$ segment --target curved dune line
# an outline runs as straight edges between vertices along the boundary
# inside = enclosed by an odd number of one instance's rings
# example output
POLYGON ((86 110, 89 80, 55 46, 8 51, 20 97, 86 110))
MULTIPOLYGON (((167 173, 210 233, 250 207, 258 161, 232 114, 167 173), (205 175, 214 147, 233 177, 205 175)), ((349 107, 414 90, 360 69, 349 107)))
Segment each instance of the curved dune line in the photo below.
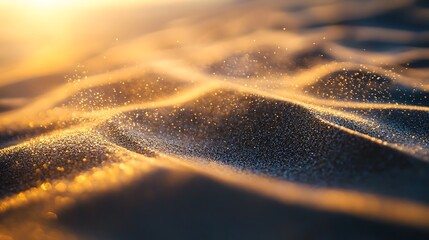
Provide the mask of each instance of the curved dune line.
MULTIPOLYGON (((309 98, 313 101, 305 101, 309 99, 305 97, 294 97, 290 98, 250 88, 243 87, 232 83, 226 84, 222 81, 222 87, 219 86, 220 82, 213 80, 205 84, 190 89, 164 99, 153 102, 137 104, 132 104, 120 107, 116 107, 111 109, 93 111, 91 112, 82 112, 75 115, 93 120, 89 123, 83 123, 81 126, 85 124, 93 126, 102 121, 104 121, 117 114, 138 109, 151 109, 169 106, 180 105, 187 102, 204 95, 217 89, 234 89, 240 92, 248 93, 267 98, 288 102, 302 106, 318 113, 324 113, 348 119, 363 124, 370 124, 369 120, 358 115, 332 108, 333 106, 338 107, 378 109, 396 109, 419 110, 428 111, 429 108, 403 105, 380 104, 337 102, 317 99, 317 104, 313 103, 315 99, 309 98), (326 104, 320 104, 320 102, 326 102, 326 104), (301 98, 301 101, 296 100, 301 98)), ((320 119, 320 120, 330 124, 352 134, 361 136, 370 141, 385 145, 397 150, 412 153, 411 149, 392 144, 377 138, 340 126, 328 121, 320 119)))
MULTIPOLYGON (((241 196, 243 190, 276 203, 293 211, 301 207, 325 229, 318 212, 345 215, 327 224, 357 218, 363 226, 372 221, 382 224, 372 226, 385 235, 396 226, 409 230, 429 230, 429 195, 424 191, 429 179, 429 142, 426 119, 429 112, 429 52, 425 45, 429 38, 426 21, 429 11, 420 5, 424 1, 404 0, 359 2, 306 0, 292 1, 274 0, 270 2, 260 0, 182 5, 172 11, 147 12, 149 17, 141 18, 147 9, 119 4, 111 9, 89 9, 83 16, 73 8, 64 11, 64 19, 73 19, 70 24, 48 20, 63 13, 54 8, 42 14, 44 21, 30 22, 35 9, 19 12, 0 10, 0 24, 5 30, 0 39, 6 47, 0 54, 0 69, 5 71, 0 80, 0 114, 0 180, 0 233, 21 231, 29 222, 60 232, 72 231, 65 222, 45 222, 44 215, 59 216, 69 208, 81 223, 80 203, 101 204, 98 197, 117 205, 119 211, 139 212, 141 201, 127 206, 126 194, 139 201, 152 197, 134 195, 138 185, 159 170, 166 170, 174 178, 167 184, 195 192, 193 185, 179 186, 193 177, 209 177, 216 187, 226 187, 241 196), (67 84, 52 74, 64 75, 78 62, 86 67, 83 72, 78 69, 67 84), (41 85, 38 76, 46 78, 41 85), (18 20, 28 13, 28 19, 18 20), (398 24, 393 20, 398 13, 398 24)), ((110 208, 106 213, 118 217, 114 223, 127 219, 110 208)), ((208 183, 196 178, 200 187, 216 192, 208 183)), ((95 219, 103 216, 102 207, 94 210, 95 219)), ((241 203, 231 202, 222 205, 235 209, 241 203)), ((169 201, 181 200, 181 195, 173 195, 169 201)), ((170 188, 160 185, 161 195, 170 188)), ((159 212, 154 211, 148 218, 155 218, 159 212)), ((263 229, 272 227, 260 222, 263 229)), ((284 231, 295 232, 287 225, 284 231)), ((326 229, 335 234, 342 231, 326 229)), ((158 178, 148 180, 160 183, 158 178)), ((165 229, 171 228, 155 222, 165 229)))
MULTIPOLYGON (((130 78, 135 74, 142 74, 147 71, 138 66, 130 68, 120 69, 113 72, 92 76, 72 88, 67 84, 56 89, 40 97, 25 107, 14 112, 8 113, 5 115, 9 117, 16 115, 21 115, 24 111, 27 115, 32 112, 35 113, 44 109, 48 109, 67 97, 63 92, 68 92, 68 96, 72 95, 80 90, 90 87, 99 86, 110 82, 125 81, 130 78)), ((319 76, 327 74, 342 67, 345 68, 351 68, 360 67, 355 64, 337 62, 313 68, 309 71, 302 72, 297 75, 288 78, 285 82, 290 82, 289 84, 307 85, 315 81, 319 76)), ((160 69, 169 69, 168 74, 174 76, 189 76, 189 78, 206 81, 213 76, 207 76, 203 74, 199 74, 195 75, 195 69, 181 70, 165 61, 166 65, 159 61, 152 64, 153 67, 160 69), (180 71, 175 71, 176 69, 180 71)), ((345 106, 374 107, 397 108, 411 109, 426 110, 426 107, 412 106, 401 106, 389 104, 353 103, 336 101, 317 100, 319 104, 326 104, 330 106, 345 106)), ((379 72, 382 74, 380 69, 366 66, 366 70, 370 71, 379 72)), ((409 83, 408 78, 400 81, 401 83, 409 83)), ((301 95, 295 95, 299 96, 306 97, 301 95)))
MULTIPOLYGON (((31 204, 35 202, 46 201, 50 202, 57 195, 70 199, 79 198, 79 194, 88 193, 96 193, 102 191, 112 190, 130 182, 137 176, 149 171, 152 166, 174 168, 172 165, 166 165, 159 161, 155 161, 142 155, 135 154, 118 146, 116 147, 126 152, 127 162, 112 163, 105 166, 94 168, 89 171, 83 172, 71 179, 65 178, 50 182, 46 182, 37 187, 26 190, 12 196, 0 200, 0 213, 2 213, 31 204), (65 191, 63 186, 69 191, 65 191)), ((69 204, 70 202, 55 204, 50 203, 48 207, 57 209, 69 204)))
POLYGON ((361 217, 425 228, 429 228, 429 207, 418 203, 347 190, 328 188, 315 188, 307 185, 277 180, 246 173, 239 173, 229 167, 212 162, 202 162, 195 159, 184 159, 178 156, 167 155, 159 153, 159 156, 154 159, 149 158, 125 150, 127 161, 111 164, 83 173, 71 180, 60 180, 49 183, 45 183, 36 188, 27 190, 2 200, 0 204, 0 212, 6 212, 36 202, 45 201, 50 202, 57 196, 74 200, 60 202, 47 207, 52 211, 56 211, 77 201, 83 193, 95 194, 117 188, 150 171, 154 167, 158 167, 179 170, 190 170, 210 177, 222 182, 258 193, 285 203, 361 217), (111 182, 113 175, 117 180, 111 182), (64 189, 69 189, 65 193, 64 189))
MULTIPOLYGON (((201 86, 192 88, 188 91, 177 94, 166 99, 161 100, 149 103, 126 105, 128 106, 118 107, 112 109, 102 110, 78 114, 82 117, 97 119, 99 121, 91 121, 93 125, 110 117, 116 114, 137 109, 151 109, 155 108, 182 104, 205 94, 219 88, 220 83, 213 80, 201 86)), ((336 116, 349 119, 362 124, 367 123, 368 120, 357 115, 337 110, 327 107, 322 107, 320 99, 317 104, 306 102, 302 96, 303 103, 296 100, 300 97, 286 98, 281 96, 270 94, 266 92, 257 90, 250 88, 246 88, 239 85, 229 84, 223 82, 223 89, 227 89, 227 86, 238 91, 250 93, 269 98, 294 103, 302 106, 317 112, 327 113, 336 116)), ((423 110, 427 111, 428 108, 402 105, 380 104, 352 103, 331 102, 326 101, 328 106, 360 108, 379 108, 423 110)), ((339 128, 352 134, 358 135, 376 143, 386 145, 394 149, 411 154, 412 153, 412 149, 383 141, 374 137, 369 136, 344 127, 338 126, 333 123, 329 122, 339 128)))
POLYGON ((225 182, 242 187, 285 202, 298 205, 359 216, 420 227, 429 228, 429 206, 409 201, 388 198, 375 195, 346 190, 327 188, 315 188, 308 185, 300 184, 284 181, 280 181, 250 174, 240 174, 233 171, 228 167, 211 162, 208 166, 197 161, 187 160, 179 157, 160 155, 164 158, 179 165, 183 165, 193 169, 194 171, 208 175, 225 182))

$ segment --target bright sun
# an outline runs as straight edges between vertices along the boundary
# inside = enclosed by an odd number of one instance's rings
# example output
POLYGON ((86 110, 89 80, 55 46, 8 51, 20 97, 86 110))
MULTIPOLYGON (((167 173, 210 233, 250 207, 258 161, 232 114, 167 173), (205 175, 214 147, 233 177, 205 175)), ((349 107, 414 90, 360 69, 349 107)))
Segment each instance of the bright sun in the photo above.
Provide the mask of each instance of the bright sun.
POLYGON ((48 8, 53 7, 57 7, 66 5, 71 4, 76 1, 68 0, 70 1, 66 0, 28 0, 34 5, 39 5, 37 6, 48 8))
POLYGON ((15 0, 7 1, 0 0, 0 8, 2 4, 19 6, 29 8, 36 9, 49 10, 53 8, 56 9, 60 8, 77 7, 82 7, 103 6, 122 5, 127 4, 129 7, 129 4, 134 4, 138 5, 143 4, 150 4, 170 2, 176 2, 187 1, 185 0, 15 0))
POLYGON ((37 1, 32 1, 36 4, 43 6, 53 6, 61 4, 65 4, 63 3, 67 1, 48 0, 35 0, 37 1))
POLYGON ((83 2, 79 0, 72 1, 74 0, 16 0, 15 3, 19 3, 25 5, 36 8, 53 8, 60 7, 73 4, 77 2, 83 2))
MULTIPOLYGON (((111 5, 120 5, 133 3, 136 4, 163 2, 172 1, 182 1, 180 0, 15 0, 8 3, 15 4, 19 4, 29 6, 33 8, 60 8, 74 6, 90 6, 111 5)), ((0 0, 0 3, 2 3, 2 0, 0 0)))

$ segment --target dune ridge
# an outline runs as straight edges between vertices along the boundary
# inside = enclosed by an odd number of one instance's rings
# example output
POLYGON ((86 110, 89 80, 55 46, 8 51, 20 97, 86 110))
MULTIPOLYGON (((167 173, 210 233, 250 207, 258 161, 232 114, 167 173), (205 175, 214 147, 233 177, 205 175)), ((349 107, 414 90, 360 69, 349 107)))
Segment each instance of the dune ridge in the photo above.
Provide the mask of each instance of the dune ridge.
MULTIPOLYGON (((302 1, 224 1, 217 3, 173 3, 178 9, 175 17, 159 13, 146 17, 155 24, 149 27, 141 14, 166 8, 163 4, 125 6, 121 8, 83 9, 80 21, 58 23, 82 28, 74 34, 86 36, 58 43, 64 53, 61 61, 45 69, 31 60, 41 56, 37 49, 44 44, 35 40, 33 48, 22 49, 22 54, 5 64, 0 52, 0 68, 5 72, 0 78, 0 237, 24 239, 31 235, 35 239, 107 239, 148 237, 153 238, 259 239, 310 238, 343 239, 402 238, 425 239, 429 233, 429 54, 428 50, 429 26, 424 1, 367 1, 366 5, 351 1, 302 1), (89 27, 81 25, 99 16, 113 24, 110 29, 98 28, 91 35, 100 45, 83 45, 89 38, 89 27), (68 53, 70 43, 76 46, 72 55, 68 53), (109 18, 115 13, 124 18, 109 18)), ((26 36, 12 35, 2 36, 7 43, 26 36)), ((62 57, 46 49, 49 58, 62 57)))

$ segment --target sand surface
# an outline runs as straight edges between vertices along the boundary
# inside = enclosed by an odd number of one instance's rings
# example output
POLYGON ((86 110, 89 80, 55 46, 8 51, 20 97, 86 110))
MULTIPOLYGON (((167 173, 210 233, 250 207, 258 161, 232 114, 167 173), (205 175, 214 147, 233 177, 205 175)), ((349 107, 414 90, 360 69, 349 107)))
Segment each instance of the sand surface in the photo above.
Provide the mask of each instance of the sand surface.
POLYGON ((34 4, 21 0, 0 5, 0 239, 429 239, 429 5, 424 1, 395 0, 341 1, 331 0, 267 1, 156 1, 93 2, 34 4))

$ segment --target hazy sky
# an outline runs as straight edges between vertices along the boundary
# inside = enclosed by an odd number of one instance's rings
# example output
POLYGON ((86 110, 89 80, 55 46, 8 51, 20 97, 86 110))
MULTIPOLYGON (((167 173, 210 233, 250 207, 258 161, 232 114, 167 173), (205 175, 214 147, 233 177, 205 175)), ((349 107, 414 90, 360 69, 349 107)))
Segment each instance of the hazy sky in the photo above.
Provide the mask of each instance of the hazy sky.
POLYGON ((87 58, 101 53, 106 49, 116 45, 120 42, 140 36, 146 32, 156 30, 170 19, 182 18, 202 5, 213 1, 171 0, 126 0, 122 1, 106 0, 94 0, 90 1, 82 0, 20 0, 10 1, 0 0, 0 44, 1 48, 0 55, 0 85, 22 79, 60 73, 73 67, 87 58))

